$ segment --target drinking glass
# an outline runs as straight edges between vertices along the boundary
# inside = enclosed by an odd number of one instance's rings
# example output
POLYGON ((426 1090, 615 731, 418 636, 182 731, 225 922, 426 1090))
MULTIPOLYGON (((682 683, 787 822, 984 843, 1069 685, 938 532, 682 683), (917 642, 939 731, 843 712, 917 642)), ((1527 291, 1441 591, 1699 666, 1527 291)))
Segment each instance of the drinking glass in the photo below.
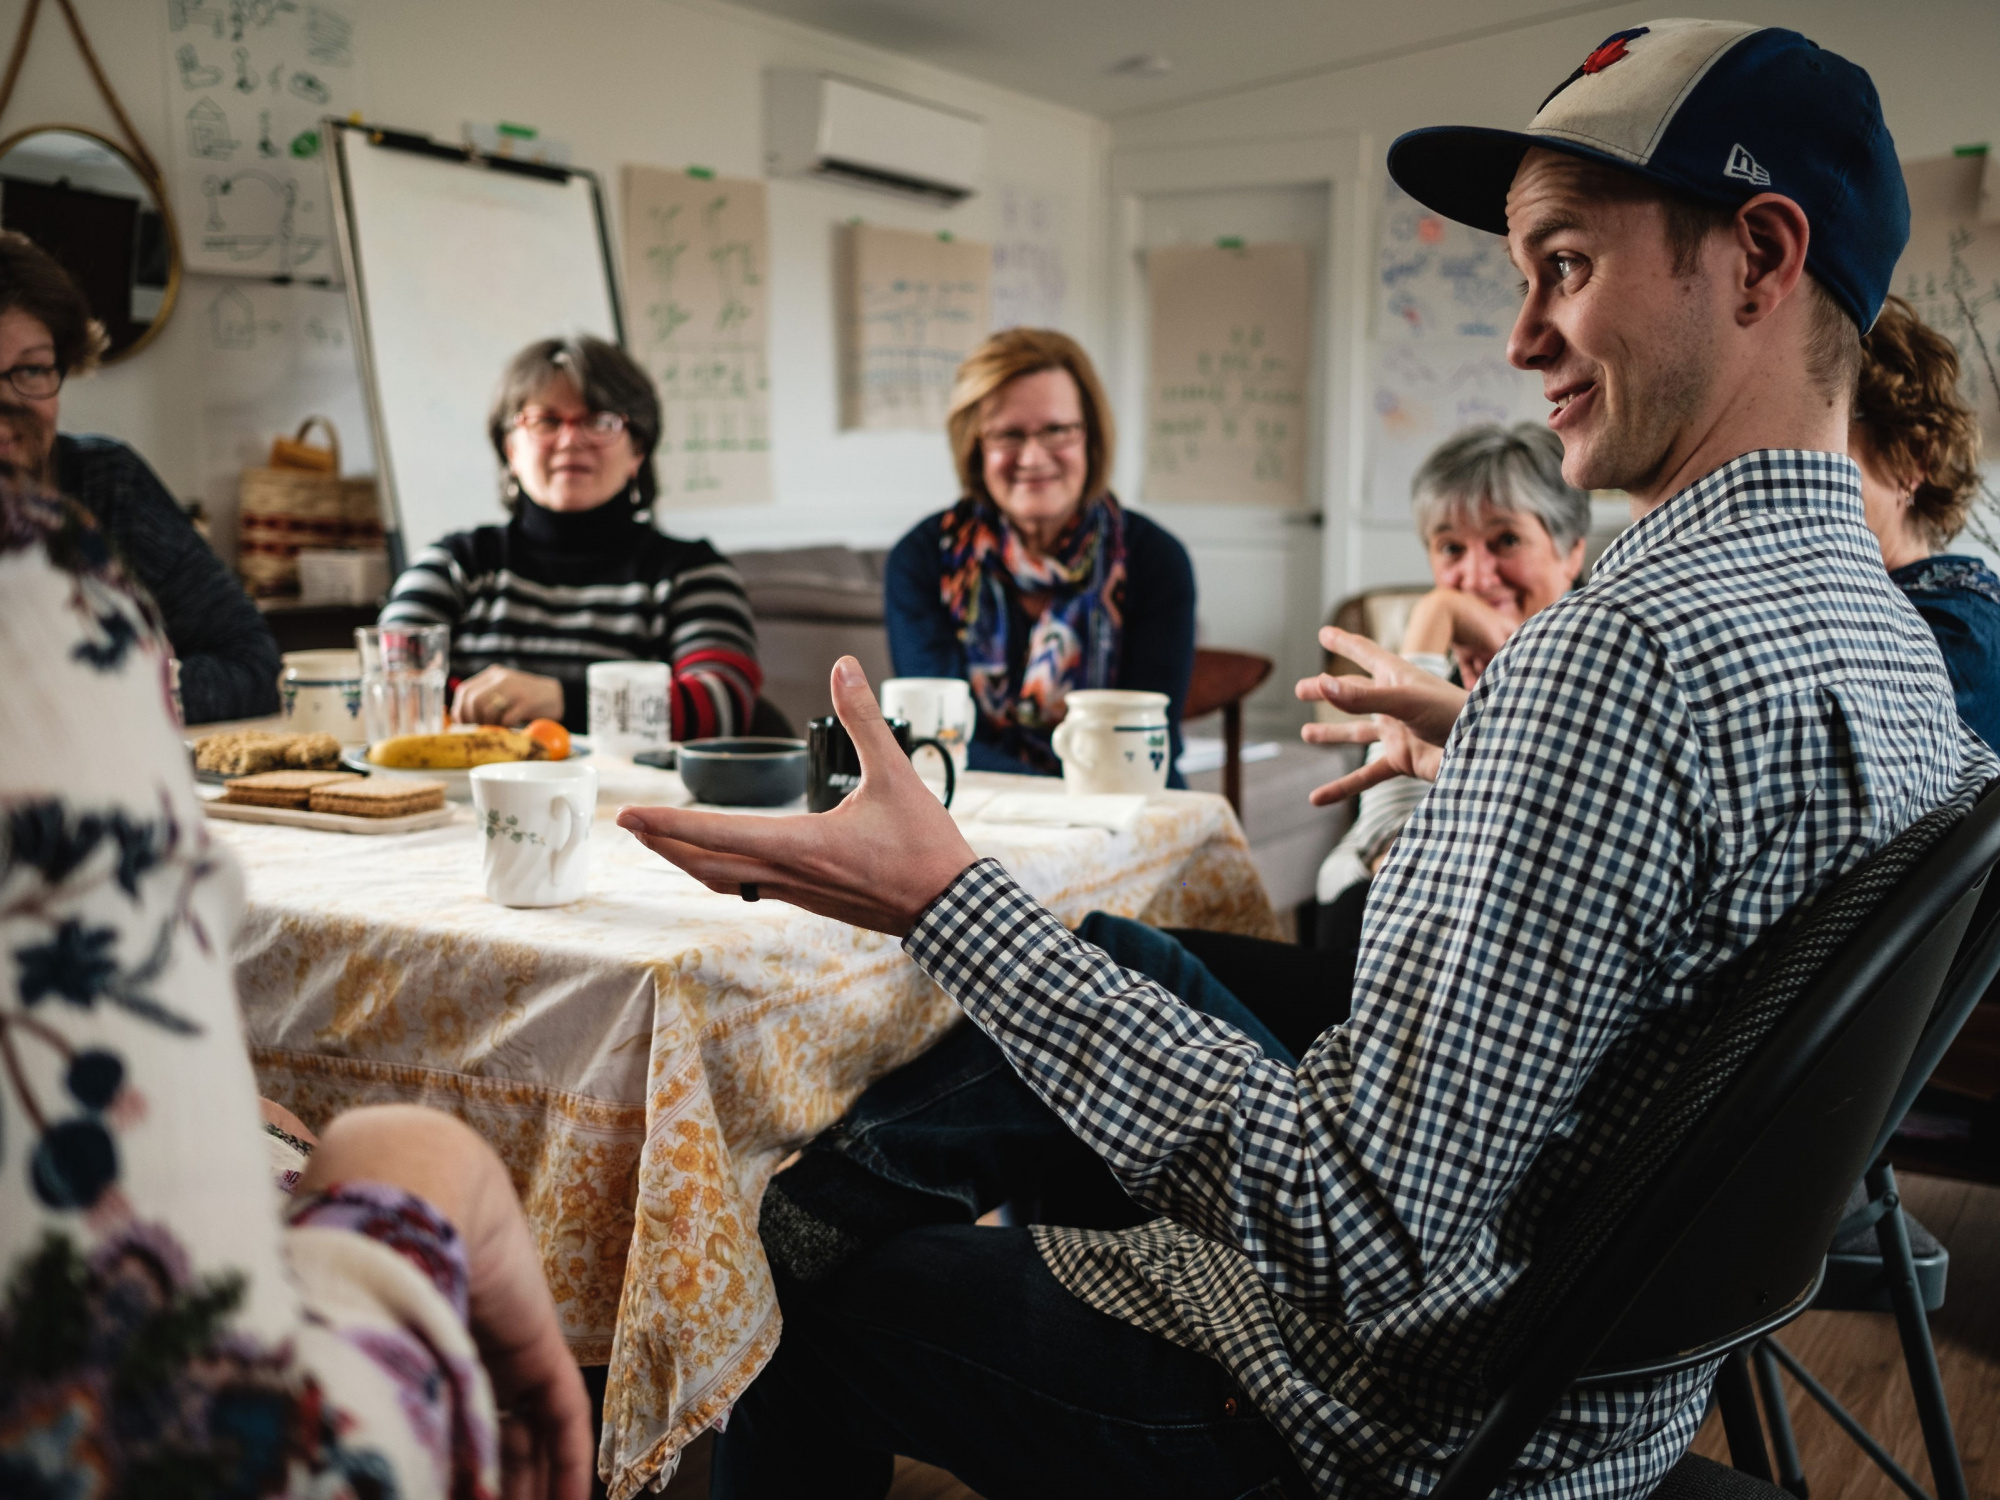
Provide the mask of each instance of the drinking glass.
POLYGON ((446 625, 393 625, 359 628, 354 631, 362 665, 362 702, 365 731, 370 744, 399 735, 441 732, 444 726, 446 679, 450 632, 446 625))

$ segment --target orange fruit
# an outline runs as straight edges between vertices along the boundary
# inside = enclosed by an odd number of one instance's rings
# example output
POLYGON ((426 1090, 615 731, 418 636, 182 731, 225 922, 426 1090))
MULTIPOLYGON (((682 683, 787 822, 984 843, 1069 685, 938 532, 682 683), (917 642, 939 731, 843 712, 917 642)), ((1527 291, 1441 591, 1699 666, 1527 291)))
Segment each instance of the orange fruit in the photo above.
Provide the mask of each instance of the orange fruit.
POLYGON ((541 749, 545 757, 550 760, 562 760, 568 758, 571 750, 571 735, 559 721, 543 718, 531 721, 525 728, 525 732, 541 749))

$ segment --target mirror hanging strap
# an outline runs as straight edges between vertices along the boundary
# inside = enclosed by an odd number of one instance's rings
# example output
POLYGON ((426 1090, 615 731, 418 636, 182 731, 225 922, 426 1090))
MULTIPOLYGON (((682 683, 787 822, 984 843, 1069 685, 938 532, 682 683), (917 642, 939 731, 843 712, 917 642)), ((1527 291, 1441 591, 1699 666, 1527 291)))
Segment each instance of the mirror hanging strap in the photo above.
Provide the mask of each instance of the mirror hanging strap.
MULTIPOLYGON (((149 184, 156 193, 163 193, 164 178, 156 162, 130 120, 109 81, 87 37, 71 0, 54 0, 63 14, 81 57, 133 152, 137 162, 150 179, 149 184)), ((28 0, 4 76, 0 81, 0 117, 4 114, 18 80, 39 14, 41 0, 28 0)))

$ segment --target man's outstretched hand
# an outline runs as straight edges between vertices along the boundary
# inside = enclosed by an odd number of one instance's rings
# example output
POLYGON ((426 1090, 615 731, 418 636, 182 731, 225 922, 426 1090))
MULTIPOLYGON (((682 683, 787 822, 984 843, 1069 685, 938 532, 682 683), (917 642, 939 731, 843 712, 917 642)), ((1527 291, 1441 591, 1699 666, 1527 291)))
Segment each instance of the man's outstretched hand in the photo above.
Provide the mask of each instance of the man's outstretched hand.
POLYGON ((617 822, 652 850, 717 892, 739 894, 745 884, 755 884, 760 897, 777 899, 866 928, 899 937, 906 935, 918 917, 976 858, 952 818, 901 751, 855 658, 843 656, 832 669, 832 695, 836 713, 855 743, 862 772, 861 784, 836 808, 824 814, 771 818, 658 807, 628 807, 620 811, 617 822))
POLYGON ((1300 729, 1303 740, 1318 744, 1381 742, 1384 754, 1350 774, 1313 790, 1310 802, 1321 807, 1347 798, 1400 774, 1435 781, 1441 760, 1442 748, 1467 698, 1465 690, 1392 654, 1367 638, 1328 625, 1318 633, 1322 646, 1364 667, 1367 676, 1320 676, 1299 680, 1295 692, 1301 700, 1323 700, 1347 712, 1372 715, 1370 719, 1344 723, 1308 723, 1300 729))

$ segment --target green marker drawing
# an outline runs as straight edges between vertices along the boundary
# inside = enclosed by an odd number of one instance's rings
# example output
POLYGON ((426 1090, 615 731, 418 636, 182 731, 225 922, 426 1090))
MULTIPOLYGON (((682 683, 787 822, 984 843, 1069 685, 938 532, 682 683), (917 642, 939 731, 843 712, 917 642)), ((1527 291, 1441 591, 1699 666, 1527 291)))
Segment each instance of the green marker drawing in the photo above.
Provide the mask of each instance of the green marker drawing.
POLYGON ((288 149, 291 156, 300 159, 310 158, 319 151, 321 144, 319 134, 311 129, 299 133, 290 141, 288 149))

